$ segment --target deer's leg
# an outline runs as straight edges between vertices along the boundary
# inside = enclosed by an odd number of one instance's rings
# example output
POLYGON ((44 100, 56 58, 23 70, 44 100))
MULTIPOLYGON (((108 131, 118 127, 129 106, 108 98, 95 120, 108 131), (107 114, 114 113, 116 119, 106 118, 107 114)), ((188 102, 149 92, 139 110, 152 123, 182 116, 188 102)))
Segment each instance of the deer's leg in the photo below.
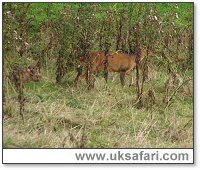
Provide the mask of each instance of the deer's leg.
POLYGON ((79 80, 80 74, 78 73, 74 81, 75 88, 77 85, 79 80))
POLYGON ((88 89, 94 88, 95 80, 95 78, 93 74, 91 75, 90 76, 89 86, 88 89))
POLYGON ((108 76, 108 64, 107 61, 104 65, 104 77, 107 84, 108 76))
POLYGON ((104 71, 104 77, 107 84, 108 76, 108 71, 106 71, 105 73, 104 71))
POLYGON ((74 81, 75 86, 77 86, 78 82, 86 77, 86 72, 84 73, 82 72, 82 68, 83 69, 81 65, 80 64, 77 68, 77 72, 78 72, 76 77, 74 81))
POLYGON ((85 78, 86 76, 86 81, 88 85, 88 89, 94 88, 95 82, 95 76, 99 71, 98 70, 98 66, 94 65, 91 66, 93 67, 89 70, 87 70, 86 74, 85 78))
POLYGON ((126 72, 122 71, 124 72, 120 72, 120 77, 121 85, 124 86, 125 84, 125 78, 126 72))
POLYGON ((75 86, 77 86, 78 82, 79 82, 85 78, 86 78, 86 73, 80 74, 78 73, 74 81, 75 86))
POLYGON ((129 87, 134 85, 134 81, 133 74, 134 76, 133 71, 129 71, 131 72, 128 72, 129 77, 130 77, 129 87))
POLYGON ((85 78, 86 76, 86 82, 88 85, 88 89, 94 88, 95 80, 94 74, 92 73, 86 73, 85 78))
POLYGON ((88 72, 87 76, 86 74, 87 78, 86 81, 88 85, 88 89, 90 89, 94 88, 95 80, 95 79, 94 75, 97 74, 96 70, 90 70, 92 71, 88 72))

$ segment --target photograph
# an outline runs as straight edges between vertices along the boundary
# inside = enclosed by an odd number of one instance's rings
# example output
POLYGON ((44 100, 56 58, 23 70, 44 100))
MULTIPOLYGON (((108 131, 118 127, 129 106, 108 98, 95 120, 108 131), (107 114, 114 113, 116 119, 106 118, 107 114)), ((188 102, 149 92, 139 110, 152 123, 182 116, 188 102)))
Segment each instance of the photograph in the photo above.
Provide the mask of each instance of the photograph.
POLYGON ((194 90, 193 86, 194 78, 194 2, 188 2, 89 2, 62 2, 2 2, 2 100, 3 112, 2 116, 3 136, 2 149, 65 149, 92 149, 143 148, 194 149, 194 90))

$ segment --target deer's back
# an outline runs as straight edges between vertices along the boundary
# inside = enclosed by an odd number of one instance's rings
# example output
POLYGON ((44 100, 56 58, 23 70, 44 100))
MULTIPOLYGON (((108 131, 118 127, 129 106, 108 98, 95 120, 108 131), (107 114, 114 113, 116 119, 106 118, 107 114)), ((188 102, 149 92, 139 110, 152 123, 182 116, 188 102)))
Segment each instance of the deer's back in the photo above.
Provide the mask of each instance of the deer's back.
POLYGON ((118 53, 118 54, 109 55, 108 60, 108 65, 109 65, 108 67, 109 71, 118 72, 124 71, 126 72, 132 70, 135 66, 135 56, 131 56, 127 54, 122 53, 118 53))

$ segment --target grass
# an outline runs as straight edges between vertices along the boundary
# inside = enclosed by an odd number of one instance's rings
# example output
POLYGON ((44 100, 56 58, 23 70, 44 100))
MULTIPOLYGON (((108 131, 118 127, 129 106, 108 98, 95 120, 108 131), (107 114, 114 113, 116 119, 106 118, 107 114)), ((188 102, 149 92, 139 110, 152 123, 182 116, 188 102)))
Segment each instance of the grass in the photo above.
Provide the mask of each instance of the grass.
MULTIPOLYGON (((26 121, 23 123, 19 114, 19 108, 17 100, 17 94, 13 86, 6 77, 11 63, 25 63, 26 59, 5 51, 3 92, 5 96, 3 127, 3 148, 78 148, 82 147, 87 148, 147 148, 189 148, 193 147, 193 118, 192 81, 184 86, 176 93, 171 102, 169 107, 165 107, 166 103, 163 103, 163 98, 165 94, 164 83, 169 77, 164 68, 156 68, 155 66, 164 66, 164 60, 151 61, 149 75, 149 80, 144 84, 143 107, 138 110, 135 103, 136 95, 135 86, 122 88, 120 84, 119 75, 115 74, 111 75, 107 84, 101 75, 96 78, 95 89, 87 90, 86 82, 81 82, 76 89, 73 85, 73 81, 77 73, 73 70, 65 75, 61 84, 55 84, 55 61, 46 61, 47 68, 42 68, 42 78, 40 82, 26 84, 24 93, 26 100, 24 117, 26 121), (149 108, 150 100, 148 93, 149 88, 155 90, 155 105, 149 108)), ((158 15, 165 22, 171 16, 173 21, 177 22, 180 27, 184 29, 191 22, 192 12, 192 3, 179 3, 178 9, 175 4, 158 3, 156 6, 158 11, 158 15)), ((47 18, 47 11, 48 3, 33 3, 30 10, 28 11, 27 18, 35 16, 30 32, 36 34, 42 22, 47 21, 57 21, 60 13, 64 7, 63 3, 52 3, 50 7, 50 14, 47 18)), ((100 9, 122 9, 122 4, 102 3, 99 7, 100 9)), ((181 67, 173 68, 180 73, 182 77, 192 77, 192 69, 181 71, 181 67), (186 73, 183 76, 181 72, 186 73)), ((169 82, 169 95, 173 94, 175 87, 169 82)), ((74 10, 81 4, 66 3, 65 5, 72 5, 74 10)), ((104 13, 96 13, 98 19, 102 17, 104 13)), ((141 16, 146 13, 144 7, 141 12, 141 16)), ((4 5, 5 10, 8 10, 8 6, 4 5)), ((16 9, 20 10, 19 6, 16 5, 16 9)))
MULTIPOLYGON (((161 71, 151 68, 150 81, 145 83, 144 94, 144 107, 138 110, 134 105, 136 96, 135 87, 130 87, 126 86, 122 88, 117 74, 110 75, 108 84, 106 84, 102 76, 96 77, 95 89, 87 90, 86 82, 81 82, 77 88, 73 87, 72 83, 76 74, 73 70, 64 77, 62 84, 59 85, 55 83, 55 72, 52 62, 49 65, 48 72, 42 69, 42 80, 37 83, 30 83, 26 85, 25 92, 26 99, 25 112, 25 122, 23 123, 19 114, 19 109, 17 101, 17 95, 11 84, 4 85, 4 92, 6 99, 6 103, 4 106, 3 143, 4 148, 14 148, 18 147, 25 148, 79 148, 82 142, 82 147, 87 148, 144 148, 148 147, 153 148, 170 148, 174 147, 179 148, 191 148, 193 143, 192 139, 193 129, 192 120, 193 120, 192 97, 187 91, 187 87, 192 85, 188 84, 178 92, 170 106, 164 111, 162 99, 164 93, 163 86, 164 82, 167 78, 167 74, 161 71), (147 94, 148 89, 154 87, 156 98, 156 104, 151 108, 147 110, 146 105, 148 101, 147 94)), ((4 84, 8 83, 4 80, 4 84)), ((171 89, 170 93, 174 92, 171 89)))

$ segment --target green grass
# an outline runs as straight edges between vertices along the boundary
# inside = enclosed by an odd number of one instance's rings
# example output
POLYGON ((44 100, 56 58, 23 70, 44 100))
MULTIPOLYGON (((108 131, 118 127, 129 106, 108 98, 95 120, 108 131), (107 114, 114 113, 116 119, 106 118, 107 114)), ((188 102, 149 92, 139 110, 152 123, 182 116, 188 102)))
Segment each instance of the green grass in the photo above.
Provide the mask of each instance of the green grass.
MULTIPOLYGON (((42 69, 42 80, 37 83, 30 83, 26 85, 25 92, 26 99, 25 112, 25 121, 23 125, 20 115, 17 100, 17 94, 12 89, 10 84, 8 89, 5 88, 7 102, 4 108, 3 145, 5 148, 20 147, 24 148, 28 147, 35 148, 80 147, 80 143, 83 142, 85 147, 103 148, 132 147, 130 148, 161 147, 167 148, 176 147, 192 147, 192 136, 193 132, 192 125, 193 114, 192 103, 192 97, 187 93, 187 88, 181 89, 174 98, 173 103, 164 111, 164 105, 162 101, 163 93, 163 85, 168 75, 161 71, 151 68, 150 81, 145 83, 144 90, 144 108, 138 110, 134 104, 136 96, 135 87, 130 87, 126 86, 122 88, 117 74, 110 75, 109 82, 107 85, 102 76, 96 77, 95 89, 88 90, 85 81, 81 82, 77 88, 66 82, 73 82, 76 72, 70 72, 65 76, 61 85, 55 84, 53 65, 49 64, 48 72, 42 69), (145 100, 147 96, 147 91, 150 87, 154 87, 156 98, 156 104, 147 111, 146 107, 148 100, 145 100), (85 125, 85 131, 82 130, 85 125), (84 135, 84 141, 81 140, 84 135)), ((172 88, 170 94, 174 91, 172 88)))
MULTIPOLYGON (((28 56, 21 58, 13 51, 9 52, 5 52, 4 69, 4 75, 3 90, 6 101, 4 107, 3 134, 3 144, 4 148, 16 147, 27 148, 55 148, 59 147, 74 148, 84 147, 105 148, 109 147, 114 148, 143 148, 147 147, 151 148, 167 148, 178 147, 186 148, 193 147, 193 134, 192 123, 193 117, 192 88, 193 86, 191 81, 178 91, 173 98, 169 107, 165 108, 166 104, 162 102, 165 94, 164 83, 169 77, 166 71, 164 60, 160 59, 160 53, 156 54, 158 58, 150 60, 149 81, 144 83, 143 102, 143 106, 140 110, 135 103, 136 95, 136 90, 135 85, 131 87, 126 86, 121 88, 119 74, 111 74, 107 84, 102 75, 96 76, 95 89, 88 90, 85 80, 79 84, 77 88, 73 87, 73 82, 76 75, 74 69, 67 73, 60 84, 55 84, 55 61, 51 59, 57 57, 52 54, 50 61, 47 61, 46 67, 41 70, 42 79, 36 83, 31 82, 25 85, 24 93, 26 100, 24 117, 26 121, 23 123, 19 114, 19 106, 17 100, 17 93, 14 87, 6 77, 10 68, 11 62, 20 64, 33 63, 28 56), (147 96, 149 88, 155 90, 155 105, 149 107, 151 99, 147 96), (157 68, 158 65, 162 65, 162 68, 157 68)), ((48 3, 33 3, 28 13, 27 17, 35 16, 30 32, 36 34, 41 23, 46 20, 57 21, 60 11, 66 6, 71 6, 75 11, 80 4, 74 3, 53 3, 50 7, 50 14, 48 18, 46 10, 48 3)), ((179 18, 170 20, 177 22, 183 30, 187 24, 191 23, 192 11, 192 3, 179 3, 176 9, 175 4, 163 3, 158 3, 156 6, 160 17, 164 18, 163 22, 171 14, 173 18, 177 12, 179 18)), ((105 10, 115 8, 120 11, 124 5, 112 3, 101 3, 99 8, 105 10)), ((179 73, 182 78, 192 78, 192 69, 184 70, 182 72, 180 67, 172 68, 179 73)), ((174 91, 176 87, 171 82, 169 85, 169 97, 174 91)), ((104 15, 101 13, 95 13, 99 18, 104 15)), ((141 16, 145 14, 145 7, 141 12, 141 16)), ((37 45, 40 49, 44 48, 37 45)), ((137 4, 133 4, 135 8, 137 4)))

